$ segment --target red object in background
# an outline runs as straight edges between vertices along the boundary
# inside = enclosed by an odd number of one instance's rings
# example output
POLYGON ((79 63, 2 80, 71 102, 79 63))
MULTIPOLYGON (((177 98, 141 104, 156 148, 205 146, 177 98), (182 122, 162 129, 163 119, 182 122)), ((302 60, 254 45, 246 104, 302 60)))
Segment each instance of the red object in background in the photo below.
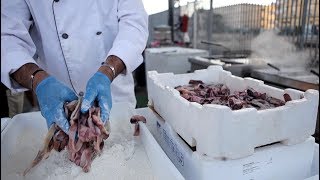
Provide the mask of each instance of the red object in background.
POLYGON ((151 42, 151 47, 160 47, 161 44, 160 41, 155 41, 151 42))
POLYGON ((187 15, 183 15, 181 18, 181 25, 180 29, 181 27, 181 32, 187 32, 188 28, 188 21, 189 17, 187 15))

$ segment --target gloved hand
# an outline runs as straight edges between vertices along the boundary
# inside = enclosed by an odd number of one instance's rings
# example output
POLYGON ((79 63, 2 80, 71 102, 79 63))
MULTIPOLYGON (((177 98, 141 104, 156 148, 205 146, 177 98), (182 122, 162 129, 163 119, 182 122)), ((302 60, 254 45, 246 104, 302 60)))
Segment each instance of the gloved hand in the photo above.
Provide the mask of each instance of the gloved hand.
POLYGON ((60 82, 55 78, 51 76, 49 76, 40 82, 36 88, 36 93, 40 108, 42 116, 46 119, 48 128, 54 123, 56 123, 66 134, 68 131, 70 126, 65 114, 64 110, 64 106, 63 108, 65 102, 70 102, 78 99, 77 95, 68 87, 62 83, 60 82))
POLYGON ((83 101, 82 100, 81 111, 82 113, 86 113, 93 104, 96 99, 101 110, 101 120, 105 123, 109 118, 109 114, 112 107, 112 103, 110 86, 111 82, 109 78, 104 74, 101 72, 96 72, 89 80, 86 87, 86 90, 83 101))

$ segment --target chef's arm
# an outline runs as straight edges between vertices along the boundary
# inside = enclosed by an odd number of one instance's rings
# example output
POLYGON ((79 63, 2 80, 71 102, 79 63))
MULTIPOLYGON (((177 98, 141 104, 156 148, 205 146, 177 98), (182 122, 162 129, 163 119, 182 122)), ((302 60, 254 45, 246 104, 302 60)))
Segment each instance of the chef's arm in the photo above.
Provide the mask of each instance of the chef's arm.
POLYGON ((130 73, 136 69, 143 61, 142 53, 146 46, 147 41, 148 37, 148 16, 145 10, 141 0, 118 0, 118 10, 117 16, 119 21, 118 26, 119 31, 114 41, 111 49, 108 53, 107 57, 109 58, 111 55, 115 56, 123 62, 125 66, 125 71, 122 73, 130 73))
POLYGON ((13 91, 23 91, 31 87, 31 75, 35 73, 33 88, 36 92, 37 97, 42 115, 46 120, 48 128, 54 123, 58 125, 63 131, 67 133, 69 128, 69 124, 65 116, 64 110, 63 106, 65 102, 70 102, 77 99, 76 94, 69 88, 51 76, 42 71, 35 74, 36 69, 40 69, 33 58, 36 52, 36 47, 29 33, 29 30, 33 22, 31 14, 25 0, 2 0, 1 3, 1 81, 9 88, 13 91))
POLYGON ((115 73, 115 77, 113 77, 113 71, 109 67, 105 66, 101 66, 98 71, 102 72, 102 73, 106 74, 111 81, 118 75, 126 69, 124 68, 126 68, 124 63, 119 57, 112 55, 110 56, 109 56, 105 62, 106 64, 111 66, 112 67, 114 67, 115 73))
POLYGON ((14 92, 25 91, 30 85, 30 73, 35 67, 36 62, 33 58, 36 52, 36 48, 30 35, 29 30, 33 24, 32 17, 29 10, 28 6, 24 0, 2 0, 1 3, 1 82, 14 92), (11 78, 11 74, 17 71, 18 69, 22 70, 16 73, 15 78, 11 78), (33 63, 35 65, 27 65, 23 67, 22 66, 29 63, 33 63))
POLYGON ((62 83, 52 76, 49 76, 46 72, 41 70, 36 64, 32 63, 27 63, 22 66, 16 71, 11 75, 13 79, 21 85, 27 88, 34 90, 37 96, 42 116, 46 119, 48 129, 54 123, 60 127, 66 134, 68 131, 70 126, 66 118, 64 110, 64 106, 65 102, 70 102, 74 100, 78 99, 75 93, 68 87, 62 83), (31 75, 35 75, 32 81, 31 79, 31 75))
POLYGON ((35 64, 33 63, 27 63, 19 68, 18 70, 11 74, 12 79, 14 80, 22 86, 29 89, 35 89, 39 83, 47 77, 50 76, 44 71, 36 71, 41 69, 35 64), (33 75, 34 73, 34 77, 32 81, 31 76, 32 75, 33 75))

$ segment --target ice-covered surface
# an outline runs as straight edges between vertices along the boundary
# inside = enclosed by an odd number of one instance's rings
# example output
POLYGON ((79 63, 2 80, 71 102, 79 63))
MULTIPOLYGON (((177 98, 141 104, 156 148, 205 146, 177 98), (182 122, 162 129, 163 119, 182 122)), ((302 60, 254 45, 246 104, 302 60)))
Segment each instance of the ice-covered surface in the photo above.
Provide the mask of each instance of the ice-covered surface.
POLYGON ((35 167, 23 178, 22 173, 31 162, 42 144, 43 138, 47 130, 45 122, 39 112, 26 114, 15 118, 24 117, 17 120, 21 122, 13 125, 17 127, 12 126, 8 128, 6 136, 1 135, 1 144, 6 146, 6 148, 1 147, 1 156, 3 157, 1 163, 1 178, 6 179, 24 179, 28 180, 45 179, 75 179, 79 180, 92 178, 97 179, 156 179, 151 167, 150 162, 140 139, 132 136, 133 132, 133 128, 128 119, 111 119, 111 133, 109 138, 105 141, 105 145, 101 156, 96 158, 93 162, 89 173, 84 173, 81 168, 68 160, 68 156, 66 151, 58 153, 53 150, 48 159, 42 161, 35 167))
MULTIPOLYGON (((125 124, 114 123, 112 127, 113 131, 110 136, 105 142, 106 142, 102 155, 94 160, 92 164, 92 167, 89 173, 84 173, 81 168, 78 167, 68 160, 68 156, 66 151, 59 153, 54 151, 50 157, 42 162, 26 175, 26 179, 71 179, 84 180, 89 178, 102 179, 155 179, 152 172, 147 156, 141 143, 137 143, 132 134, 131 128, 129 128, 129 124, 125 125, 125 124)), ((19 179, 19 175, 13 173, 8 176, 8 179, 19 179)))

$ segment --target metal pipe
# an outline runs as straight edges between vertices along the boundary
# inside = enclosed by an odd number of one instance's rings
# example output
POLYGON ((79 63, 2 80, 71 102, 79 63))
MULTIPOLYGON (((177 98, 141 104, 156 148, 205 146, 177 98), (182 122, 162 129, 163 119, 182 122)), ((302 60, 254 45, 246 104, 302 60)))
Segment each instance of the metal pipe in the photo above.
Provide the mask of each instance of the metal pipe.
POLYGON ((261 17, 257 20, 260 20, 258 22, 258 26, 260 30, 261 28, 261 18, 262 10, 263 6, 261 5, 259 5, 259 10, 258 8, 259 17, 261 17))
POLYGON ((277 28, 280 29, 280 10, 281 8, 280 4, 280 0, 275 1, 277 2, 276 6, 277 5, 276 9, 277 7, 277 28))
MULTIPOLYGON (((318 3, 317 5, 317 0, 315 0, 314 8, 313 19, 313 28, 315 24, 316 11, 318 6, 317 7, 318 3)), ((317 57, 316 56, 317 49, 314 49, 315 54, 314 59, 316 60, 317 57)), ((311 40, 313 40, 313 36, 314 34, 312 31, 311 40)), ((316 44, 319 43, 318 40, 316 44)))
POLYGON ((280 71, 280 69, 274 65, 270 63, 267 63, 267 65, 274 69, 278 71, 280 71))
POLYGON ((312 60, 313 56, 312 58, 313 41, 313 25, 314 23, 311 24, 310 21, 311 17, 311 13, 312 1, 310 1, 309 4, 308 20, 307 31, 307 42, 309 38, 308 33, 309 35, 309 25, 311 25, 311 31, 310 29, 311 34, 310 41, 309 53, 309 57, 312 63, 313 58, 312 60))
MULTIPOLYGON (((315 24, 315 20, 317 7, 318 3, 317 5, 317 0, 315 0, 314 8, 313 19, 313 28, 315 24)), ((311 34, 311 39, 313 39, 313 37, 314 33, 311 34)))
POLYGON ((257 29, 258 25, 257 20, 259 18, 258 15, 258 9, 259 5, 256 5, 254 9, 254 18, 255 16, 254 23, 254 31, 256 36, 256 31, 258 28, 257 29))
POLYGON ((267 12, 266 14, 267 10, 267 6, 263 6, 262 10, 263 12, 263 18, 262 27, 265 29, 267 29, 267 25, 266 27, 267 22, 266 24, 267 18, 267 12))
POLYGON ((292 23, 293 18, 292 13, 293 15, 292 11, 293 13, 293 1, 295 0, 292 0, 290 1, 291 5, 290 18, 290 28, 291 34, 290 32, 291 36, 293 36, 293 32, 292 23))
POLYGON ((285 33, 287 37, 288 35, 288 26, 287 28, 288 24, 288 19, 289 5, 289 0, 284 1, 286 2, 286 12, 285 27, 285 33))
POLYGON ((243 36, 243 32, 242 32, 244 28, 245 17, 244 14, 244 7, 242 3, 240 6, 240 11, 239 15, 240 17, 240 21, 239 26, 240 26, 239 30, 240 28, 239 35, 239 50, 243 50, 242 49, 244 46, 243 36))
POLYGON ((236 19, 233 17, 237 17, 236 14, 236 10, 235 12, 236 7, 234 4, 232 7, 231 14, 232 18, 233 16, 232 21, 232 31, 231 29, 232 37, 232 47, 231 45, 232 49, 233 51, 235 48, 235 33, 234 35, 235 29, 235 23, 236 19))
POLYGON ((253 5, 251 4, 250 3, 248 9, 249 7, 249 14, 248 12, 249 15, 248 17, 249 29, 251 33, 252 23, 251 25, 252 20, 252 16, 251 12, 252 14, 252 9, 253 5))
POLYGON ((239 41, 238 45, 238 49, 240 52, 242 45, 242 32, 241 32, 243 28, 242 29, 243 22, 242 24, 243 18, 242 3, 239 5, 238 14, 239 12, 239 25, 238 23, 239 27, 238 25, 239 30, 238 35, 238 41, 239 41))
POLYGON ((269 6, 270 5, 266 6, 265 15, 266 13, 266 27, 267 31, 269 28, 269 6))
POLYGON ((237 30, 238 30, 236 35, 238 47, 237 46, 237 50, 240 50, 241 48, 241 30, 242 26, 241 28, 242 24, 241 22, 242 20, 242 16, 241 7, 242 9, 241 3, 237 8, 237 15, 238 15, 236 23, 237 23, 236 28, 237 26, 237 30))
POLYGON ((235 41, 235 45, 236 43, 234 50, 238 50, 240 46, 239 43, 239 36, 238 36, 239 34, 237 30, 241 29, 239 27, 241 17, 240 16, 240 10, 239 12, 240 6, 236 6, 235 9, 235 16, 238 18, 236 18, 234 23, 235 23, 234 35, 235 41))
POLYGON ((294 31, 293 36, 293 42, 295 42, 297 33, 296 31, 297 31, 296 23, 298 18, 297 13, 298 5, 299 1, 297 0, 295 0, 295 7, 294 22, 294 29, 293 33, 294 31))
POLYGON ((275 26, 275 13, 274 9, 275 5, 274 3, 271 3, 271 23, 272 21, 271 26, 271 28, 272 30, 275 26))
MULTIPOLYGON (((317 59, 319 62, 319 40, 317 43, 316 52, 318 52, 318 57, 314 58, 317 59)), ((319 32, 320 34, 319 29, 318 27, 317 35, 319 38, 319 32)), ((319 15, 318 18, 319 19, 319 15)), ((319 12, 319 9, 318 10, 319 12)), ((320 20, 318 20, 318 21, 319 21, 320 20)))
POLYGON ((174 18, 173 20, 174 16, 174 0, 168 0, 168 24, 171 28, 170 27, 171 31, 171 42, 174 42, 174 18))
POLYGON ((261 29, 261 10, 262 6, 260 5, 258 5, 257 14, 258 14, 257 17, 258 17, 257 20, 257 28, 260 29, 261 29))
POLYGON ((302 35, 300 41, 300 48, 303 48, 304 44, 304 40, 305 28, 304 28, 306 24, 306 17, 308 2, 308 0, 304 0, 303 11, 302 22, 301 27, 302 25, 302 35))
POLYGON ((244 50, 248 50, 250 47, 250 10, 251 4, 248 4, 247 7, 247 30, 248 28, 247 34, 247 38, 246 43, 247 41, 246 49, 244 50))
POLYGON ((249 11, 248 15, 249 13, 248 19, 249 17, 248 21, 249 25, 248 23, 249 26, 248 43, 249 48, 248 46, 247 51, 248 49, 251 50, 251 46, 252 34, 252 23, 251 25, 252 20, 252 16, 251 12, 252 14, 252 9, 253 5, 251 4, 249 4, 249 11))
POLYGON ((307 3, 309 3, 308 7, 307 22, 307 27, 306 32, 307 30, 305 40, 308 41, 309 27, 310 22, 310 18, 311 4, 311 0, 309 0, 309 2, 307 3))
POLYGON ((200 42, 207 45, 211 45, 225 48, 226 50, 230 51, 231 49, 225 46, 220 44, 207 41, 202 41, 200 42))
MULTIPOLYGON (((245 5, 243 2, 242 7, 243 20, 242 22, 244 23, 241 23, 242 28, 240 29, 245 30, 246 26, 246 16, 245 11, 246 13, 245 8, 246 10, 245 5)), ((245 47, 245 35, 247 34, 241 34, 241 42, 242 40, 241 45, 242 43, 241 51, 242 49, 242 52, 245 47)))
POLYGON ((283 21, 284 17, 283 18, 284 14, 284 4, 285 2, 284 1, 286 0, 282 0, 282 5, 281 3, 282 8, 281 15, 281 26, 280 31, 282 32, 283 25, 283 21))
POLYGON ((213 33, 212 32, 212 20, 213 16, 212 18, 213 14, 213 6, 212 8, 213 4, 212 5, 213 1, 214 0, 210 0, 210 7, 208 20, 209 24, 208 25, 208 30, 207 34, 208 38, 208 41, 211 41, 211 37, 213 33))
MULTIPOLYGON (((251 9, 251 32, 250 47, 252 44, 251 45, 252 41, 252 40, 254 36, 254 27, 255 29, 254 25, 255 19, 253 18, 255 18, 254 14, 255 6, 257 5, 252 4, 251 9)), ((251 51, 251 46, 250 49, 251 51)))
POLYGON ((246 30, 245 41, 245 45, 243 50, 243 54, 244 52, 247 48, 248 44, 248 36, 249 32, 248 34, 249 27, 248 24, 249 26, 248 20, 249 20, 248 5, 246 2, 245 6, 245 10, 246 18, 245 22, 246 30))
POLYGON ((253 8, 252 10, 253 4, 250 4, 249 7, 249 41, 248 46, 249 44, 249 50, 251 50, 251 46, 252 34, 252 27, 253 29, 252 25, 252 21, 253 17, 252 12, 253 8))
POLYGON ((257 13, 256 14, 257 10, 256 12, 257 8, 258 5, 254 5, 253 12, 253 18, 254 16, 253 21, 253 27, 254 31, 253 32, 255 36, 255 31, 257 27, 256 25, 257 13))
POLYGON ((271 14, 272 10, 272 4, 270 4, 268 10, 268 29, 271 29, 272 25, 271 27, 272 19, 272 12, 271 14))
MULTIPOLYGON (((315 51, 315 61, 317 61, 318 59, 318 64, 319 66, 319 41, 317 41, 317 43, 315 51), (318 54, 318 58, 317 56, 318 54)), ((318 28, 317 35, 319 38, 319 33, 320 33, 318 28)), ((318 18, 319 20, 319 15, 318 18)))
POLYGON ((318 73, 314 70, 310 70, 311 73, 319 77, 319 73, 318 73))
MULTIPOLYGON (((242 22, 242 28, 244 31, 246 28, 246 17, 247 19, 246 12, 246 5, 244 2, 242 5, 242 6, 243 22, 242 20, 243 24, 242 22)), ((244 51, 246 43, 245 40, 246 35, 245 33, 247 32, 243 31, 245 32, 241 35, 242 44, 243 44, 241 48, 242 51, 244 51)))
POLYGON ((254 28, 255 26, 254 31, 254 38, 257 37, 259 28, 258 21, 259 23, 259 19, 262 17, 259 15, 259 11, 260 5, 257 4, 254 9, 254 14, 255 18, 254 21, 254 28))
POLYGON ((197 48, 197 10, 196 8, 197 0, 195 0, 194 3, 194 7, 193 22, 193 48, 197 48))
POLYGON ((265 11, 265 7, 261 5, 259 9, 259 14, 260 18, 259 25, 260 29, 265 29, 264 23, 265 19, 265 13, 264 13, 265 11))
POLYGON ((270 30, 271 28, 272 30, 272 2, 269 8, 268 12, 269 16, 268 14, 269 25, 268 25, 270 30))
POLYGON ((299 21, 298 28, 299 33, 298 31, 297 41, 297 45, 298 43, 300 48, 301 35, 302 31, 301 25, 302 21, 302 17, 303 5, 304 0, 300 0, 299 16, 299 19, 298 23, 299 21))

